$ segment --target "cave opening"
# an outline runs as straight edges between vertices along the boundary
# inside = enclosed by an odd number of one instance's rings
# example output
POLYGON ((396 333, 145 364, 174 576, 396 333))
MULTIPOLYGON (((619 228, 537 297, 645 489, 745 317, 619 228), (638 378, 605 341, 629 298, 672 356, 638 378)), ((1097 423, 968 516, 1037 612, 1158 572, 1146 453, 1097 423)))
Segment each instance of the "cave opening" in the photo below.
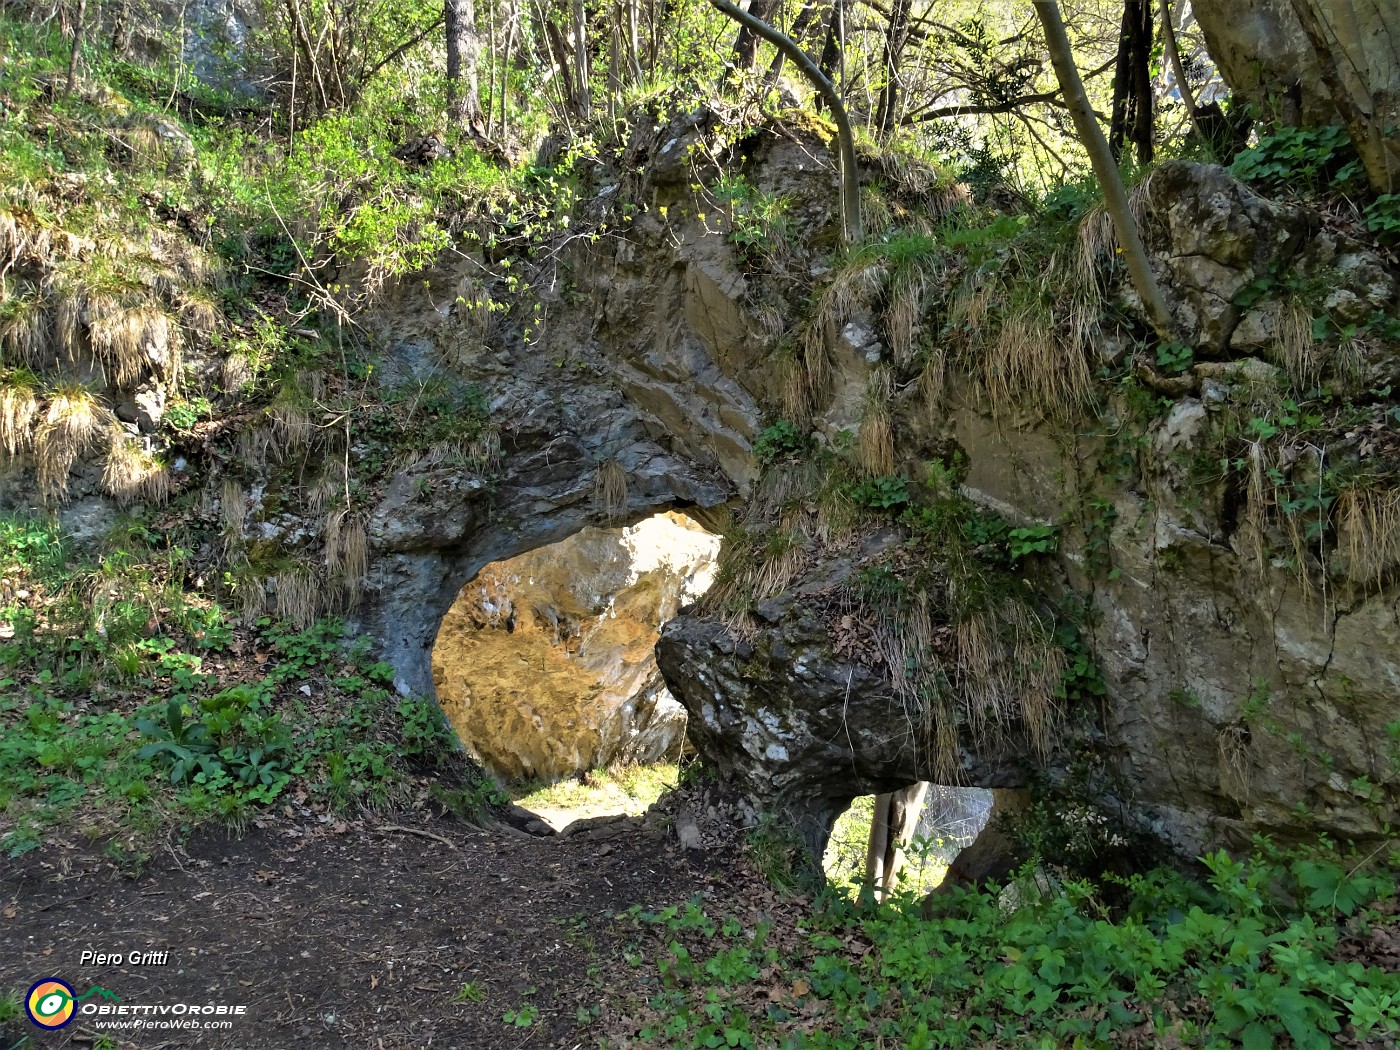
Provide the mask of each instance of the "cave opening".
POLYGON ((666 688, 653 653, 662 626, 712 584, 721 540, 681 512, 665 511, 623 528, 586 528, 560 541, 483 567, 460 591, 441 623, 432 652, 433 681, 438 700, 468 754, 516 800, 558 830, 574 819, 643 809, 674 778, 685 744, 686 711, 666 688))
MULTIPOLYGON (((955 858, 975 841, 992 817, 994 793, 987 789, 928 784, 918 819, 901 853, 900 878, 916 892, 930 892, 941 884, 955 858)), ((823 872, 832 884, 842 886, 861 882, 867 871, 867 854, 877 795, 857 797, 835 822, 822 861, 823 872)))

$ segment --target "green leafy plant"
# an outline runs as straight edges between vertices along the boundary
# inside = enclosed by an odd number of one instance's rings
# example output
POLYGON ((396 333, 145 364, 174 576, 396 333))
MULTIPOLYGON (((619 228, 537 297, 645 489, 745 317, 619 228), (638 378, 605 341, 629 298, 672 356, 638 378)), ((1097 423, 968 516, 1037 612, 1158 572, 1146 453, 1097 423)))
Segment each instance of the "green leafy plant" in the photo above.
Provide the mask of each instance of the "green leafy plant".
POLYGON ((857 504, 872 510, 891 511, 906 505, 910 502, 907 477, 902 476, 884 476, 859 480, 850 484, 847 491, 851 499, 857 504))
POLYGON ((809 446, 808 434, 791 421, 781 419, 767 427, 760 433, 753 446, 755 455, 761 464, 768 465, 785 456, 803 453, 809 446))

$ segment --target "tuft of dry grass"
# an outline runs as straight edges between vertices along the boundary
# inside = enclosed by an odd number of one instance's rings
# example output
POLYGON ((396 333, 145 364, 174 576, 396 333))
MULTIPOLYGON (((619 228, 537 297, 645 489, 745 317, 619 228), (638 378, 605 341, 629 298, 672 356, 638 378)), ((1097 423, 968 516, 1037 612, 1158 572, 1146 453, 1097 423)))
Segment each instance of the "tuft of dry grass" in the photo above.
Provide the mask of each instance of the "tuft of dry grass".
POLYGON ((1226 786, 1226 781, 1233 780, 1244 799, 1248 800, 1250 784, 1250 772, 1248 756, 1250 737, 1248 728, 1239 724, 1232 724, 1221 728, 1217 739, 1221 773, 1222 787, 1226 786))
POLYGON ((163 503, 168 499, 172 490, 172 479, 168 468, 157 457, 142 449, 140 442, 129 435, 118 425, 114 424, 109 428, 110 444, 104 465, 103 488, 123 506, 142 499, 157 504, 163 503))
MULTIPOLYGON (((930 741, 935 751, 928 758, 937 780, 956 784, 959 773, 958 725, 965 725, 978 743, 995 746, 1014 729, 1024 734, 1032 749, 1043 758, 1050 753, 1059 735, 1062 712, 1056 694, 1066 666, 1064 652, 1054 644, 1049 626, 1022 600, 991 595, 975 570, 968 571, 955 556, 947 564, 942 586, 927 584, 891 600, 876 600, 872 606, 877 618, 874 643, 907 719, 911 741, 930 741)), ((853 592, 851 602, 863 600, 853 592)))
POLYGON ((280 572, 271 579, 276 597, 276 610, 279 617, 290 621, 300 629, 305 630, 314 624, 322 609, 322 583, 308 569, 297 567, 280 572))
POLYGON ((1038 297, 1022 295, 1008 304, 996 337, 988 342, 979 375, 979 385, 993 413, 1000 415, 1014 406, 1032 405, 1049 415, 1067 414, 1087 403, 1092 394, 1093 383, 1086 353, 1077 339, 1065 340, 1058 333, 1051 318, 1038 297))
POLYGON ((149 371, 168 378, 178 370, 178 331, 162 308, 147 304, 138 306, 97 311, 88 306, 88 334, 94 356, 111 382, 119 389, 130 389, 141 381, 149 371))
POLYGON ((922 403, 931 418, 937 418, 942 407, 947 377, 947 353, 942 347, 934 347, 929 352, 920 371, 918 379, 918 390, 922 403))
POLYGON ((1272 302, 1270 309, 1278 332, 1277 363, 1287 371, 1297 389, 1306 391, 1315 385, 1319 375, 1321 360, 1318 344, 1313 336, 1312 318, 1303 304, 1296 299, 1272 302))
POLYGON ((364 516, 345 507, 337 507, 327 515, 323 530, 325 545, 325 561, 328 572, 340 575, 344 589, 352 602, 358 599, 369 566, 367 533, 364 516))
POLYGON ((1380 588, 1388 576, 1400 567, 1400 490, 1376 491, 1353 487, 1342 492, 1336 501, 1337 525, 1339 544, 1345 556, 1348 576, 1370 587, 1380 588))
POLYGON ((21 370, 9 370, 0 375, 0 446, 12 457, 30 446, 33 438, 33 425, 39 411, 39 401, 36 393, 37 381, 31 373, 21 370))
POLYGON ((244 487, 237 479, 225 476, 221 481, 219 499, 219 510, 224 538, 233 541, 240 540, 245 536, 244 526, 247 513, 247 499, 244 487))
POLYGON ((118 139, 125 148, 127 155, 126 159, 133 168, 164 164, 167 159, 163 140, 153 127, 145 124, 138 124, 121 130, 118 134, 118 139))
POLYGON ((288 397, 281 397, 268 408, 271 427, 270 439, 263 453, 270 452, 281 463, 310 443, 315 431, 309 412, 302 402, 288 397))
POLYGON ((222 311, 213 298, 203 291, 186 289, 179 297, 181 322, 190 330, 200 333, 210 333, 215 331, 223 317, 222 311))
POLYGON ((871 370, 863 400, 862 415, 857 444, 857 459, 861 472, 867 477, 883 477, 894 473, 894 437, 890 411, 894 390, 893 372, 887 366, 877 366, 871 370))
POLYGON ((50 317, 44 299, 30 290, 16 296, 8 305, 8 317, 0 328, 0 345, 11 363, 33 368, 42 366, 53 353, 50 317))
POLYGON ((626 471, 614 458, 609 458, 598 465, 594 481, 594 502, 611 521, 620 516, 627 508, 628 499, 626 471))
POLYGON ((0 207, 0 270, 6 269, 15 263, 24 252, 27 241, 23 225, 11 211, 0 207))
POLYGON ((68 475, 75 460, 95 445, 99 437, 114 421, 112 414, 89 389, 76 384, 66 384, 50 392, 48 408, 44 420, 34 433, 34 447, 39 485, 42 494, 50 500, 66 495, 68 475))

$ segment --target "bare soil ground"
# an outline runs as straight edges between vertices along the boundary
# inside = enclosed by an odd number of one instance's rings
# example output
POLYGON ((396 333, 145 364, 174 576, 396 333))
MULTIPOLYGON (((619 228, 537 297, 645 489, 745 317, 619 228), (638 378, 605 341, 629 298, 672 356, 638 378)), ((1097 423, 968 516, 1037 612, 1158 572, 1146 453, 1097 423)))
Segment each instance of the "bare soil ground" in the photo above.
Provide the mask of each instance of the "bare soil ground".
POLYGON ((42 977, 60 976, 81 996, 94 984, 115 993, 124 1005, 189 1003, 247 1005, 228 1031, 99 1029, 85 1013, 59 1032, 40 1032, 25 1017, 0 1030, 0 1050, 8 1050, 32 1036, 34 1048, 100 1045, 138 1048, 479 1048, 497 1050, 615 1045, 614 1015, 599 1004, 626 999, 641 974, 624 960, 634 928, 613 918, 635 902, 653 908, 684 901, 726 875, 714 852, 702 855, 709 872, 675 843, 636 818, 620 818, 577 834, 534 839, 504 825, 481 829, 421 813, 380 816, 360 822, 289 822, 243 835, 203 834, 151 858, 137 878, 120 872, 101 848, 45 849, 16 859, 0 858, 0 989, 23 992, 42 977), (82 951, 170 953, 165 966, 79 966, 82 951))

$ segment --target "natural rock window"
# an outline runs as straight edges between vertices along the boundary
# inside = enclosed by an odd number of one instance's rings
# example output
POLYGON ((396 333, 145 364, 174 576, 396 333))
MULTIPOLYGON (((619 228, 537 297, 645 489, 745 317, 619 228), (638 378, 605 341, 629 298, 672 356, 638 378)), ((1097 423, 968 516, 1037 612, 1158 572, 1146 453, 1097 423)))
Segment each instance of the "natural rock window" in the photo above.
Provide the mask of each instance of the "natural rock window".
POLYGON ((686 713, 664 686, 653 652, 662 625, 710 586, 721 541, 681 513, 666 511, 625 529, 586 529, 561 542, 485 567, 462 590, 441 624, 433 653, 433 674, 437 696, 468 752, 501 781, 551 780, 627 762, 645 763, 677 758, 685 740, 686 713))
MULTIPOLYGON (((989 822, 993 805, 993 792, 989 790, 930 784, 909 844, 904 850, 901 878, 917 889, 929 891, 941 883, 958 854, 973 843, 989 822)), ((833 883, 843 885, 864 876, 875 795, 857 797, 835 823, 823 859, 824 872, 833 883)))

